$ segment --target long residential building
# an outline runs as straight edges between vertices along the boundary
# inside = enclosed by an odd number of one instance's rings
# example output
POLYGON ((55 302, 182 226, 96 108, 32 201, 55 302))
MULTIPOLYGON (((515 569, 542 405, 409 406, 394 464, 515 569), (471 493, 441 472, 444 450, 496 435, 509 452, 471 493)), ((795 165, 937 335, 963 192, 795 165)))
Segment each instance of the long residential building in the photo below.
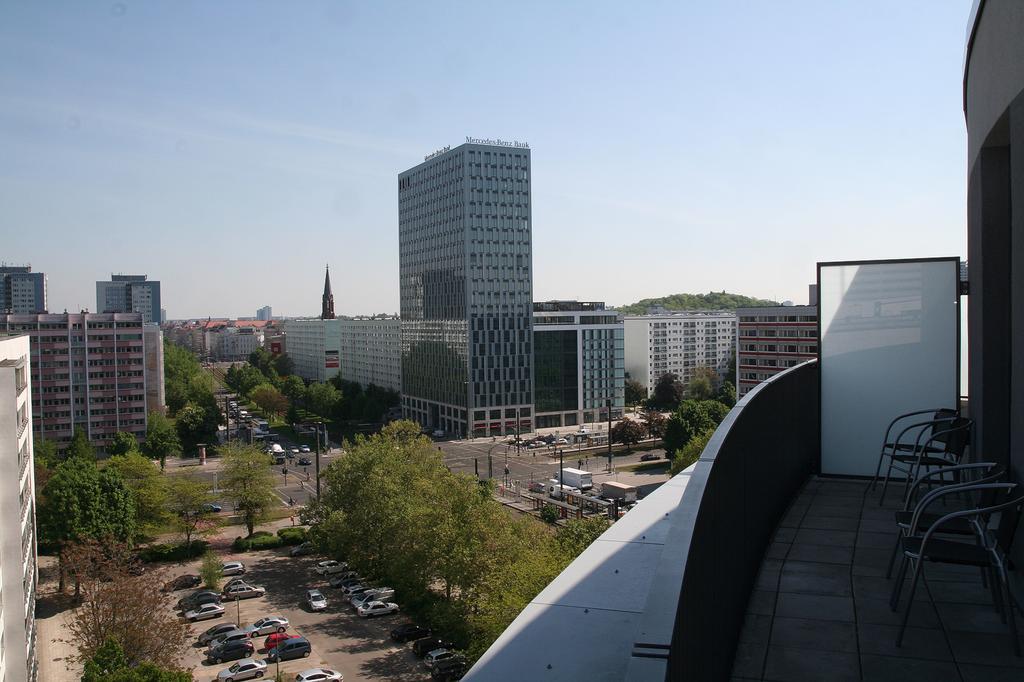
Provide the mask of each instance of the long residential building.
POLYGON ((549 301, 534 304, 533 316, 535 407, 536 427, 569 427, 608 420, 609 400, 612 420, 621 418, 624 410, 624 333, 622 320, 615 311, 606 310, 603 302, 549 301))
POLYGON ((780 306, 772 307, 737 308, 738 327, 736 358, 737 397, 741 397, 760 383, 788 368, 817 357, 817 306, 780 306))
POLYGON ((442 149, 398 176, 402 398, 403 414, 426 427, 456 434, 495 435, 531 429, 533 404, 531 171, 530 150, 525 143, 467 138, 465 145, 442 149))
POLYGON ((0 679, 4 682, 21 682, 36 679, 35 643, 36 638, 35 599, 37 583, 36 527, 32 424, 33 418, 30 361, 31 344, 28 336, 23 334, 9 337, 0 336, 0 511, 5 521, 0 526, 0 659, 0 679))
POLYGON ((75 428, 82 428, 94 446, 104 447, 117 431, 133 432, 139 440, 144 440, 149 411, 163 411, 162 391, 148 391, 148 385, 161 381, 162 373, 161 331, 154 325, 144 325, 142 313, 66 313, 30 315, 0 314, 0 332, 27 334, 31 340, 32 404, 34 437, 64 444, 69 441, 75 428), (147 348, 158 348, 161 356, 147 363, 147 348))
POLYGON ((284 321, 284 328, 287 346, 287 353, 294 363, 294 373, 307 381, 324 382, 341 373, 341 326, 342 320, 315 318, 313 319, 293 319, 284 321))
POLYGON ((400 318, 376 316, 340 319, 341 379, 359 383, 365 388, 371 384, 396 391, 401 391, 400 318))
POLYGON ((45 273, 37 272, 33 273, 30 266, 0 266, 0 312, 15 313, 39 313, 47 311, 47 282, 45 273))
POLYGON ((162 322, 160 281, 148 280, 147 275, 134 275, 112 274, 110 281, 96 281, 96 311, 102 313, 142 312, 144 322, 158 324, 162 322))
POLYGON ((730 311, 682 311, 635 316, 626 316, 624 320, 626 370, 630 377, 644 386, 650 396, 659 378, 668 372, 674 374, 687 386, 697 367, 711 367, 722 379, 729 371, 735 346, 737 323, 736 315, 730 311))

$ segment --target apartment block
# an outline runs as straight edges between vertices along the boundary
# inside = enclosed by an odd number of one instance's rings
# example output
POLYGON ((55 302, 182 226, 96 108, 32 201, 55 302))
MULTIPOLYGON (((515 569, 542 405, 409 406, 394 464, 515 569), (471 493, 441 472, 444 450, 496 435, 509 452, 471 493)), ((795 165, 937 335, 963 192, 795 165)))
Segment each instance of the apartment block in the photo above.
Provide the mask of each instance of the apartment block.
POLYGON ((533 408, 531 166, 530 150, 525 143, 468 138, 462 146, 441 149, 398 176, 402 397, 403 414, 426 427, 459 434, 496 435, 531 429, 533 408))
POLYGON ((288 319, 284 324, 288 355, 293 361, 295 374, 308 381, 324 382, 341 373, 341 319, 288 319))
POLYGON ((103 313, 132 312, 142 313, 144 323, 158 323, 162 322, 160 281, 148 280, 147 275, 132 275, 112 274, 110 281, 96 281, 97 302, 96 310, 103 313))
POLYGON ((728 373, 734 352, 737 326, 737 316, 731 311, 682 311, 624 317, 626 371, 632 379, 644 385, 650 397, 658 378, 667 373, 674 373, 684 385, 688 385, 697 367, 711 367, 722 378, 728 373))
POLYGON ((235 326, 225 326, 220 328, 206 332, 206 348, 207 354, 212 360, 227 362, 241 362, 247 360, 250 354, 258 348, 262 347, 264 342, 264 333, 262 329, 248 326, 241 327, 235 326))
POLYGON ((0 336, 0 512, 5 520, 0 526, 0 659, 0 679, 4 682, 20 682, 36 679, 36 645, 35 598, 37 582, 35 496, 32 421, 32 381, 30 367, 31 344, 28 335, 0 336))
POLYGON ((606 310, 604 302, 549 301, 535 304, 533 315, 535 410, 537 427, 569 427, 607 420, 610 400, 612 420, 621 418, 624 408, 624 332, 622 318, 614 311, 606 310))
POLYGON ((401 365, 400 318, 378 316, 340 319, 341 347, 341 376, 344 380, 360 383, 364 388, 370 384, 401 392, 401 365))
POLYGON ((268 305, 257 309, 256 314, 256 320, 265 321, 269 321, 273 319, 272 311, 272 307, 268 305))
POLYGON ((788 368, 817 357, 817 306, 793 306, 737 308, 738 326, 736 357, 737 397, 743 396, 758 384, 788 368))
POLYGON ((47 311, 47 282, 45 273, 33 273, 30 266, 0 266, 0 312, 15 313, 39 313, 47 311))
POLYGON ((147 385, 161 380, 163 358, 147 363, 147 348, 155 345, 157 329, 152 330, 147 345, 142 313, 68 313, 29 315, 0 314, 0 332, 27 334, 31 341, 32 413, 35 438, 56 440, 60 445, 69 441, 75 428, 82 428, 95 446, 103 448, 118 431, 133 432, 140 441, 145 437, 148 409, 163 410, 160 390, 148 396, 147 385))

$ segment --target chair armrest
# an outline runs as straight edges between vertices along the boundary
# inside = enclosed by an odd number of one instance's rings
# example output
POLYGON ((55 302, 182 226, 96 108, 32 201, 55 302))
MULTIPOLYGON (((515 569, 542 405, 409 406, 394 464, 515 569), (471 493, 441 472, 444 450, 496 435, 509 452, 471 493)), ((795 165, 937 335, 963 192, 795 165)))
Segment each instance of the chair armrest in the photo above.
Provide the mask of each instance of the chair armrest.
POLYGON ((946 408, 934 408, 932 409, 920 410, 899 415, 890 422, 886 430, 883 442, 883 449, 885 443, 889 442, 889 435, 892 429, 896 424, 898 422, 909 417, 925 414, 934 414, 940 410, 946 408))
MULTIPOLYGON (((997 463, 983 462, 978 462, 939 468, 920 475, 913 483, 907 497, 904 507, 904 511, 909 511, 917 490, 926 479, 943 474, 962 471, 968 471, 976 469, 1002 469, 997 463)), ((968 485, 976 483, 983 483, 988 481, 983 480, 970 483, 957 483, 951 485, 968 485)), ((1000 477, 1005 473, 1001 471, 996 478, 1000 477)))

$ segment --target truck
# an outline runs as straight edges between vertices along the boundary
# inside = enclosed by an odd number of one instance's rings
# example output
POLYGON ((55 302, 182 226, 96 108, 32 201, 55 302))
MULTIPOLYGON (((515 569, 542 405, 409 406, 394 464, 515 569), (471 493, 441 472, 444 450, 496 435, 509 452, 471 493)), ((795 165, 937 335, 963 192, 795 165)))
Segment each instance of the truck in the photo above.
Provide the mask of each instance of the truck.
POLYGON ((268 449, 269 454, 274 458, 275 464, 283 464, 285 461, 285 453, 281 445, 273 442, 268 449))
POLYGON ((553 499, 564 500, 565 495, 580 495, 581 493, 580 489, 571 486, 567 484, 560 484, 556 477, 548 480, 547 493, 553 499))
POLYGON ((606 481, 602 483, 602 497, 609 500, 617 500, 621 503, 632 503, 637 501, 637 487, 613 481, 606 481))
POLYGON ((567 485, 583 490, 590 490, 593 486, 592 473, 584 470, 566 467, 562 471, 562 482, 567 485))

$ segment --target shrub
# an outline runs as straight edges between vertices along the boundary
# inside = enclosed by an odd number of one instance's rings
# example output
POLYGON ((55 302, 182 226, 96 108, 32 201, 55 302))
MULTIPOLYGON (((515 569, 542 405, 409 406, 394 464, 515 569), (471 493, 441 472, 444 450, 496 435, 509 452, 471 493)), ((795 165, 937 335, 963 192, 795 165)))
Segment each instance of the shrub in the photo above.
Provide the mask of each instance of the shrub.
POLYGON ((233 551, 237 552, 241 552, 262 549, 268 549, 280 546, 280 539, 272 533, 265 531, 258 531, 248 538, 237 537, 232 544, 233 551))
POLYGON ((559 511, 555 505, 545 504, 540 513, 540 518, 544 521, 550 524, 556 523, 559 517, 559 511))
POLYGON ((202 563, 199 570, 199 573, 203 580, 205 587, 212 590, 218 589, 221 580, 223 576, 221 560, 212 551, 207 551, 203 556, 202 563))
POLYGON ((301 527, 286 527, 278 530, 277 533, 281 546, 296 545, 306 542, 308 533, 306 528, 301 527))
POLYGON ((207 551, 209 543, 201 540, 194 540, 189 547, 185 542, 174 544, 158 544, 150 545, 141 549, 138 556, 143 562, 176 561, 181 561, 191 559, 201 555, 207 551))

